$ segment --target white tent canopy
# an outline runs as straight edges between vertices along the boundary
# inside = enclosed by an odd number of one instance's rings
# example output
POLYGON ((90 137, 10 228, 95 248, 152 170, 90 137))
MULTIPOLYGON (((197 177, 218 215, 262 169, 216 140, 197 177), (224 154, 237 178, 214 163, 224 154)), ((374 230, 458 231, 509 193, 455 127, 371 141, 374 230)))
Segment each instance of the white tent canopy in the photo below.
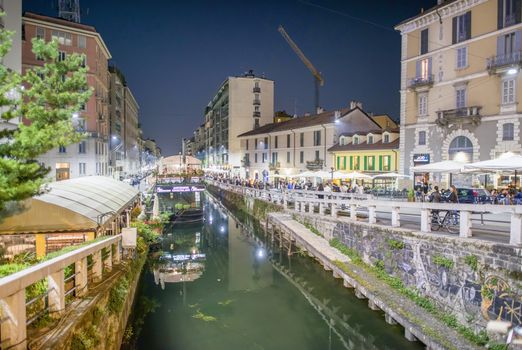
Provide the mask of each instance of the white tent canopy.
POLYGON ((465 163, 451 160, 447 160, 445 161, 437 162, 419 166, 413 167, 411 171, 417 172, 434 173, 438 172, 447 173, 460 173, 464 167, 465 163))
POLYGON ((481 171, 487 172, 490 171, 508 172, 513 171, 522 171, 522 156, 518 155, 511 154, 511 155, 500 157, 495 159, 468 164, 464 165, 464 170, 481 171))
POLYGON ((354 172, 348 173, 345 178, 348 179, 353 179, 351 180, 360 179, 371 179, 373 178, 369 175, 365 174, 355 171, 354 172))
POLYGON ((386 173, 380 174, 373 176, 374 180, 376 178, 411 178, 411 176, 407 175, 397 174, 399 173, 389 172, 391 173, 386 173))

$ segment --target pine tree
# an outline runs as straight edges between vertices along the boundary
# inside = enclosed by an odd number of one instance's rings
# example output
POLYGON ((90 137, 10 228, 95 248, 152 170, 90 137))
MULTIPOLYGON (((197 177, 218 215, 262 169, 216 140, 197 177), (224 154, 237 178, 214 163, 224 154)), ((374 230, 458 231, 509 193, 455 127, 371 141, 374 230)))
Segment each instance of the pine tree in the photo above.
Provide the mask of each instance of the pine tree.
MULTIPOLYGON (((68 55, 64 58, 59 56, 57 40, 49 42, 35 38, 32 42, 32 52, 40 59, 44 61, 44 66, 29 69, 24 76, 9 70, 0 63, 0 108, 2 120, 7 121, 22 116, 24 121, 13 129, 0 130, 0 210, 9 201, 18 201, 38 194, 50 169, 37 160, 38 156, 58 147, 77 142, 84 136, 75 130, 73 119, 78 116, 78 112, 91 96, 92 90, 88 87, 86 75, 87 69, 84 65, 84 56, 76 54, 68 55)), ((11 37, 13 33, 2 28, 0 32, 0 59, 4 57, 11 47, 11 37)))

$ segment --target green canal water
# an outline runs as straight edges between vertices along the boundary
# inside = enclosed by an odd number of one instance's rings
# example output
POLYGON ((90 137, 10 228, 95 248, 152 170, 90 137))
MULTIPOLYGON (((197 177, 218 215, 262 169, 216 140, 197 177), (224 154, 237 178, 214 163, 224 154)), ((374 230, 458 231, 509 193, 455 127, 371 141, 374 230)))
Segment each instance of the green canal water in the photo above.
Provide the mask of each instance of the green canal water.
POLYGON ((387 325, 381 312, 371 311, 367 306, 367 301, 357 299, 352 290, 346 289, 315 261, 303 254, 295 253, 290 257, 278 249, 249 218, 238 218, 212 199, 206 198, 204 206, 206 220, 204 224, 186 227, 166 228, 161 252, 150 260, 140 282, 134 311, 132 317, 132 331, 128 331, 124 349, 176 349, 185 350, 208 349, 220 350, 303 349, 422 349, 421 344, 408 342, 404 337, 402 327, 387 325))

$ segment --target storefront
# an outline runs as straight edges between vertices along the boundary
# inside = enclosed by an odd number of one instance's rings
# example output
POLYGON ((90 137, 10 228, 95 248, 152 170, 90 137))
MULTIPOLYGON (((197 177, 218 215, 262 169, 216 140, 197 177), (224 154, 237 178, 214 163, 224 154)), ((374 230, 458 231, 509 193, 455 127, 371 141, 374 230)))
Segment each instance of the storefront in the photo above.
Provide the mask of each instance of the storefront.
MULTIPOLYGON (((414 167, 429 164, 430 162, 430 155, 428 154, 414 154, 413 157, 413 163, 414 167)), ((423 184, 425 181, 429 183, 429 173, 414 173, 414 184, 415 186, 423 184)))

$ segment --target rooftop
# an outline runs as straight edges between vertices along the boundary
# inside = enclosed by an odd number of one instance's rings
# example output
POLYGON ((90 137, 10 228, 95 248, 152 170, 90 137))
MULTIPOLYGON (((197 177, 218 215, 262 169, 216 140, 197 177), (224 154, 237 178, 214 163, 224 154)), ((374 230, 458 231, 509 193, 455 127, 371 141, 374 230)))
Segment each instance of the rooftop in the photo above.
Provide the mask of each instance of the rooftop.
POLYGON ((459 0, 443 0, 441 3, 434 6, 428 9, 423 11, 416 15, 400 22, 400 23, 395 26, 395 29, 398 30, 398 27, 411 21, 423 16, 431 13, 437 10, 457 1, 459 0))
POLYGON ((69 27, 79 29, 96 33, 97 32, 94 26, 87 25, 75 22, 69 21, 65 19, 56 17, 52 17, 39 14, 30 12, 24 12, 23 17, 31 19, 39 20, 69 27))

